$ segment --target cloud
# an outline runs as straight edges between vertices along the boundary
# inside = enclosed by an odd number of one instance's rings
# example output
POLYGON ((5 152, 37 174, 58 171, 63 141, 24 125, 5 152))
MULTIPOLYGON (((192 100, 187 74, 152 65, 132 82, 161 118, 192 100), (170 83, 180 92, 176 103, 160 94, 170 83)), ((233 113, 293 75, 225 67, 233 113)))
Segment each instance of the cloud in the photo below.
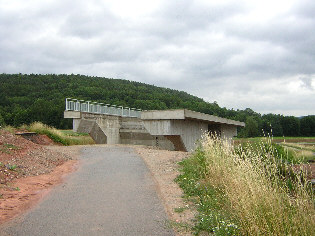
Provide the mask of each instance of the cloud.
POLYGON ((221 105, 230 108, 241 109, 249 107, 259 112, 268 113, 273 112, 285 114, 300 115, 314 114, 315 108, 312 102, 315 92, 315 69, 314 65, 315 57, 315 19, 313 15, 315 4, 312 0, 265 1, 261 2, 245 0, 213 1, 200 0, 162 1, 151 2, 140 0, 132 1, 104 1, 92 0, 88 2, 68 0, 58 1, 41 1, 37 0, 25 1, 0 1, 0 34, 6 36, 0 38, 0 73, 75 73, 127 79, 185 91, 211 102, 216 101, 221 105))

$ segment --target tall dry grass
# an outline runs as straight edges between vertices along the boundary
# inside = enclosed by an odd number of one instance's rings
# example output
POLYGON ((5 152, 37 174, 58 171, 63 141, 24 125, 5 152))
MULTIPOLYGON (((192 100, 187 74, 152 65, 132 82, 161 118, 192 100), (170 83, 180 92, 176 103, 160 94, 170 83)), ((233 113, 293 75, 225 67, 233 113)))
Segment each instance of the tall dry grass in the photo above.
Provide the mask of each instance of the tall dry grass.
MULTIPOLYGON (((205 136, 202 142, 203 149, 207 160, 207 170, 206 181, 215 187, 223 189, 225 196, 230 204, 230 214, 232 214, 232 218, 238 219, 239 227, 244 234, 255 235, 259 234, 268 235, 314 235, 315 223, 315 215, 313 198, 307 190, 306 184, 297 177, 293 187, 294 193, 284 182, 279 169, 278 160, 273 149, 266 151, 265 145, 261 145, 261 150, 251 149, 234 151, 229 144, 215 137, 205 136)), ((290 169, 286 166, 285 168, 290 169)))
POLYGON ((178 179, 186 194, 198 199, 197 204, 200 214, 196 226, 197 232, 206 231, 219 235, 233 235, 237 234, 246 235, 314 235, 315 223, 315 214, 313 190, 309 191, 310 183, 306 182, 303 176, 297 175, 292 178, 292 173, 289 166, 283 162, 270 142, 253 147, 248 146, 235 149, 228 143, 216 137, 206 135, 201 142, 201 146, 192 157, 181 163, 183 172, 178 179))

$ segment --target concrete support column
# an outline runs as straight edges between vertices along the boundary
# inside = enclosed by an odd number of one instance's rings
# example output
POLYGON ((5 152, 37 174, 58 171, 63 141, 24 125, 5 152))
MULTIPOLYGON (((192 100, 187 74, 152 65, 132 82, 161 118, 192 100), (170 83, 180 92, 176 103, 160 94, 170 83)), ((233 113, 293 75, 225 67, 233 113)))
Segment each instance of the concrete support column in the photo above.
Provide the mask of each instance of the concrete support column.
POLYGON ((73 130, 74 132, 78 132, 79 124, 80 126, 81 119, 75 119, 74 117, 73 122, 73 130))
POLYGON ((120 142, 120 134, 119 132, 121 125, 120 117, 114 116, 107 116, 106 119, 103 119, 100 115, 96 120, 96 122, 107 138, 107 144, 119 144, 120 142))
POLYGON ((236 136, 237 136, 237 127, 232 125, 222 124, 221 127, 221 138, 225 139, 230 143, 232 142, 232 138, 236 136))

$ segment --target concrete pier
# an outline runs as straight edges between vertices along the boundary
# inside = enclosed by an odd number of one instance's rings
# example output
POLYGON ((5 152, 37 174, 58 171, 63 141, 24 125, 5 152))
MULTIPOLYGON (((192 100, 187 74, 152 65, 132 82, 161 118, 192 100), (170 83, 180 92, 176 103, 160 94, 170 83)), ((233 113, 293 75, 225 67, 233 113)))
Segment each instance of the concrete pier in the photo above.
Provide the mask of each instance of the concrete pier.
POLYGON ((205 132, 215 133, 225 139, 231 139, 237 135, 237 127, 246 125, 242 122, 236 121, 218 117, 185 109, 177 109, 175 110, 153 111, 143 111, 141 115, 141 119, 143 122, 146 129, 151 135, 162 135, 171 140, 174 145, 184 151, 190 151, 194 149, 197 142, 205 132))
POLYGON ((141 117, 132 117, 88 112, 69 110, 64 111, 64 118, 73 118, 73 131, 78 132, 89 133, 96 143, 115 144, 128 144, 154 146, 163 149, 170 150, 191 151, 195 149, 196 144, 203 134, 207 132, 211 133, 215 133, 225 139, 231 140, 237 133, 237 127, 244 127, 245 123, 241 122, 184 109, 179 109, 175 110, 165 110, 141 111, 141 117))

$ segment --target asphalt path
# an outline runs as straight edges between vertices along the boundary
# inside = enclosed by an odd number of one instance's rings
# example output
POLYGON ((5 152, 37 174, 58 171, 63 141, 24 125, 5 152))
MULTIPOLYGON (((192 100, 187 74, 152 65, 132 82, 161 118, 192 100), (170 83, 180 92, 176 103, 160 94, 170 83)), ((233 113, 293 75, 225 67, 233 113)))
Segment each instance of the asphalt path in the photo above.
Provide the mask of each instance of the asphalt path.
POLYGON ((161 203, 157 195, 155 184, 149 171, 141 158, 134 152, 132 148, 115 146, 109 147, 100 147, 95 146, 83 148, 81 156, 81 166, 77 171, 69 175, 64 183, 56 187, 52 191, 43 201, 30 211, 10 222, 5 224, 1 229, 2 235, 21 235, 25 236, 50 235, 150 235, 174 235, 173 231, 167 227, 167 216, 161 203))

